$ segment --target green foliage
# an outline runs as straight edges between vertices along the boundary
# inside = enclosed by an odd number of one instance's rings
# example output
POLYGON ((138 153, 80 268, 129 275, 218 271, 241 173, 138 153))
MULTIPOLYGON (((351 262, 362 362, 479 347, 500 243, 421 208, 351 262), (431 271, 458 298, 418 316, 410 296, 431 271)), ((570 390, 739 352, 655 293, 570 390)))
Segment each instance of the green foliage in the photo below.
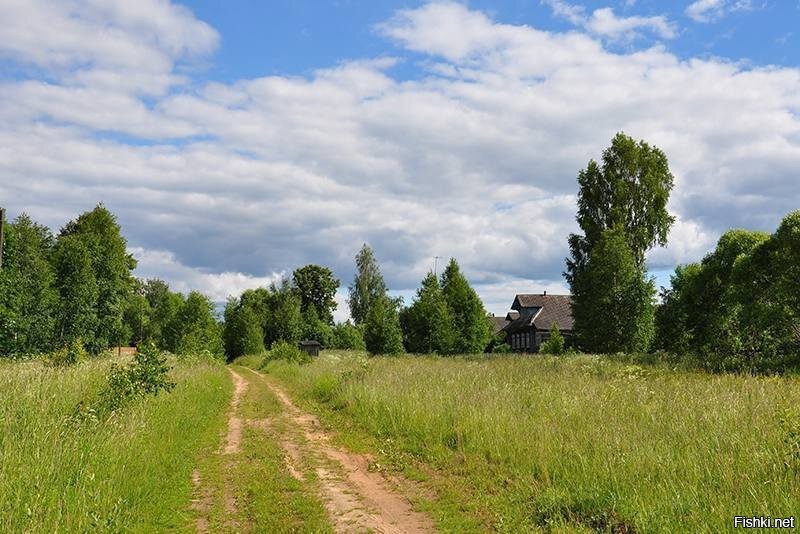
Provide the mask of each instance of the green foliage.
POLYGON ((642 141, 638 142, 619 132, 603 154, 602 166, 593 160, 579 174, 578 212, 576 219, 583 233, 569 236, 570 255, 565 275, 573 293, 573 310, 575 334, 583 349, 590 351, 611 352, 622 350, 646 350, 652 340, 654 315, 652 283, 646 279, 645 252, 656 245, 666 245, 669 230, 674 221, 666 207, 674 181, 663 151, 642 141))
POLYGON ((403 332, 401 328, 397 310, 398 303, 383 295, 374 302, 368 313, 364 328, 364 340, 366 348, 371 354, 398 354, 403 352, 403 332))
MULTIPOLYGON (((119 344, 124 334, 123 323, 124 302, 132 287, 132 271, 136 265, 136 261, 127 251, 127 245, 115 216, 101 204, 91 211, 81 214, 77 219, 66 224, 59 236, 59 242, 63 239, 75 239, 84 246, 89 260, 96 284, 96 293, 93 306, 97 319, 93 329, 91 339, 85 339, 94 352, 119 344)), ((59 284, 64 287, 64 283, 59 284)))
POLYGON ((306 313, 309 307, 313 306, 319 318, 327 324, 333 324, 333 311, 337 306, 335 295, 340 283, 334 276, 330 269, 316 265, 307 265, 295 270, 293 274, 294 289, 300 298, 302 312, 306 313))
POLYGON ((364 338, 363 328, 352 324, 350 321, 336 324, 332 329, 332 333, 331 348, 342 350, 366 350, 364 338))
POLYGON ((557 325, 554 323, 551 328, 549 338, 541 344, 539 352, 544 354, 559 355, 564 354, 565 350, 565 341, 557 325))
POLYGON ((54 366, 59 367, 76 365, 80 363, 85 362, 88 358, 88 354, 80 338, 75 338, 66 346, 49 354, 47 358, 48 363, 54 366))
POLYGON ((624 233, 620 227, 604 232, 597 244, 592 250, 581 276, 573 280, 573 304, 572 308, 575 332, 581 347, 588 352, 604 353, 627 352, 647 352, 654 334, 654 289, 652 281, 646 280, 627 244, 624 233))
POLYGON ((303 319, 301 309, 301 300, 287 280, 283 280, 280 284, 272 284, 269 289, 255 290, 259 292, 263 301, 262 326, 265 338, 265 345, 269 346, 278 341, 286 341, 294 344, 301 339, 303 331, 303 319))
POLYGON ((80 337, 90 348, 96 349, 101 345, 95 339, 99 321, 96 308, 99 291, 88 247, 75 235, 65 235, 58 238, 53 257, 53 263, 56 276, 56 285, 60 296, 57 323, 56 337, 59 342, 65 344, 80 337))
POLYGON ((322 348, 330 348, 332 344, 332 335, 333 337, 332 327, 327 323, 321 320, 317 314, 315 307, 309 306, 303 315, 302 339, 318 341, 322 348))
POLYGON ((49 229, 34 222, 24 213, 11 224, 6 226, 5 243, 3 250, 3 268, 0 272, 0 355, 26 354, 49 351, 52 346, 58 303, 58 294, 54 284, 55 278, 50 262, 53 245, 53 239, 49 229))
POLYGON ((433 272, 429 272, 423 280, 413 303, 403 311, 400 318, 403 329, 404 342, 405 348, 409 352, 422 354, 426 353, 449 354, 453 353, 458 333, 455 327, 455 321, 453 313, 447 303, 437 280, 433 272))
POLYGON ((357 273, 349 289, 349 295, 348 302, 352 319, 356 325, 362 324, 366 319, 368 312, 375 300, 386 294, 386 286, 372 249, 365 243, 355 257, 357 273))
POLYGON ((240 299, 231 297, 228 301, 224 313, 223 337, 225 348, 225 353, 229 361, 244 355, 264 353, 265 349, 263 332, 257 310, 240 299))
POLYGON ((647 250, 656 245, 666 245, 669 230, 675 219, 666 209, 674 178, 669 169, 667 158, 661 150, 642 141, 638 142, 622 133, 618 133, 613 139, 611 145, 603 152, 602 166, 593 160, 579 174, 578 213, 576 219, 584 235, 571 235, 569 241, 572 258, 567 261, 567 277, 569 281, 580 272, 588 259, 588 255, 606 231, 616 228, 620 228, 638 269, 644 269, 644 256, 647 250))
POLYGON ((113 411, 136 399, 149 395, 157 395, 160 391, 170 392, 176 384, 170 380, 167 375, 170 369, 165 358, 155 346, 148 344, 139 349, 131 362, 123 366, 112 364, 108 378, 108 385, 101 395, 99 409, 113 411))
POLYGON ((176 354, 186 355, 207 353, 216 356, 223 356, 223 350, 222 331, 214 316, 214 305, 209 298, 193 290, 187 297, 167 328, 171 335, 165 348, 176 354))
POLYGON ((264 360, 265 362, 281 360, 302 364, 305 364, 310 362, 312 358, 309 354, 301 350, 296 344, 285 341, 279 341, 274 343, 264 360))
POLYGON ((452 313, 454 328, 456 332, 452 350, 456 353, 482 353, 491 339, 491 328, 482 301, 461 272, 457 261, 451 258, 441 278, 441 289, 444 299, 452 313))
POLYGON ((671 288, 662 292, 663 302, 657 314, 657 347, 681 355, 684 360, 713 371, 781 372, 800 366, 800 303, 797 296, 800 289, 800 212, 794 212, 786 217, 774 235, 734 229, 723 234, 715 250, 704 258, 700 264, 679 267, 672 278, 671 288))
POLYGON ((144 293, 144 287, 141 281, 137 279, 133 279, 132 284, 132 289, 126 297, 123 303, 123 332, 121 345, 140 346, 147 342, 153 342, 154 338, 151 326, 151 319, 153 312, 150 304, 144 293))

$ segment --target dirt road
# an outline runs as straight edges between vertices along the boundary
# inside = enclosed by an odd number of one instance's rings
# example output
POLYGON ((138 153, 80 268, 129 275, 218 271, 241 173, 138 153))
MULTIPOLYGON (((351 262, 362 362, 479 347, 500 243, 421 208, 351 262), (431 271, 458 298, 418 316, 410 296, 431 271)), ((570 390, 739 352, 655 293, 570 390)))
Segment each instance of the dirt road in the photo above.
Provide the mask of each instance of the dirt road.
POLYGON ((309 495, 324 507, 331 525, 336 532, 416 533, 435 532, 434 524, 428 516, 414 509, 408 497, 408 490, 415 488, 413 483, 395 478, 391 479, 369 469, 371 459, 368 455, 352 453, 334 444, 316 417, 298 408, 275 380, 253 370, 237 366, 229 369, 234 386, 228 415, 227 430, 213 456, 225 473, 212 489, 197 470, 191 475, 196 495, 192 507, 196 514, 195 525, 197 532, 210 532, 217 524, 227 531, 259 531, 258 525, 248 520, 243 522, 235 520, 254 505, 247 501, 248 492, 239 490, 237 478, 230 475, 236 469, 250 470, 265 467, 246 464, 257 460, 241 450, 261 443, 246 441, 253 438, 274 440, 278 456, 276 468, 296 480, 309 495), (241 400, 246 396, 250 399, 259 394, 277 399, 272 417, 252 419, 242 413, 241 400), (257 434, 243 432, 247 428, 257 428, 264 431, 257 434), (283 466, 280 460, 279 450, 283 451, 283 466))

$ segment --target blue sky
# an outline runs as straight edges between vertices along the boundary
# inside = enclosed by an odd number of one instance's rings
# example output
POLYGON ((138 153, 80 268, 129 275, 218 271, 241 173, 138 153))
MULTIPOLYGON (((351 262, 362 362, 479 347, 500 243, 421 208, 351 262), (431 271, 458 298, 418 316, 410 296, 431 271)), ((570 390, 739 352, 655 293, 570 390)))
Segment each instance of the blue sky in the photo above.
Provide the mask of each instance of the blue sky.
MULTIPOLYGON (((221 46, 212 59, 213 65, 205 74, 210 78, 229 81, 268 74, 307 75, 315 69, 327 67, 343 60, 383 55, 409 55, 375 33, 374 26, 390 18, 396 10, 421 6, 424 1, 294 0, 264 2, 255 0, 231 0, 227 1, 196 1, 184 2, 200 18, 212 24, 222 35, 221 46)), ((672 39, 656 39, 681 58, 717 56, 759 65, 797 66, 800 59, 800 4, 789 0, 753 0, 734 10, 736 1, 729 1, 721 14, 709 13, 710 21, 693 20, 685 11, 691 2, 669 2, 645 0, 615 2, 601 1, 571 2, 576 6, 583 6, 587 13, 612 5, 620 16, 664 16, 675 25, 677 36, 672 39)), ((554 13, 549 5, 538 0, 472 1, 467 3, 471 8, 485 11, 497 20, 511 24, 528 25, 554 31, 576 30, 575 25, 554 13)), ((612 44, 613 49, 628 50, 652 45, 655 40, 648 36, 628 42, 612 44)), ((422 73, 411 64, 398 70, 401 76, 416 77, 422 73)))
POLYGON ((576 173, 621 130, 665 150, 676 182, 669 208, 677 218, 668 247, 651 251, 647 263, 662 285, 675 265, 701 259, 726 229, 736 227, 773 231, 783 216, 799 206, 800 128, 799 2, 766 0, 600 1, 535 0, 490 2, 262 1, 172 2, 168 0, 6 0, 0 4, 0 181, 0 202, 12 217, 24 211, 55 229, 101 200, 119 217, 142 277, 162 277, 178 290, 200 289, 217 300, 272 281, 307 263, 328 264, 342 281, 337 318, 346 319, 345 290, 353 275, 353 257, 364 241, 375 249, 391 290, 409 299, 435 257, 456 257, 492 312, 503 313, 517 292, 566 292, 562 275, 568 233, 575 231, 576 173))

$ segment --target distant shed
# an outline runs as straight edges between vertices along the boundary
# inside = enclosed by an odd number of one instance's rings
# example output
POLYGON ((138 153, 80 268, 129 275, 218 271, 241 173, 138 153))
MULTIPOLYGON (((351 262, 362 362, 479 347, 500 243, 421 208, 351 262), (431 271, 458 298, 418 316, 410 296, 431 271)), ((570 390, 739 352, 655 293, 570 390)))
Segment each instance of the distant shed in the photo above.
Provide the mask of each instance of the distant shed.
POLYGON ((310 356, 315 357, 319 355, 321 345, 318 341, 314 340, 303 340, 299 342, 299 346, 300 350, 309 354, 310 356))

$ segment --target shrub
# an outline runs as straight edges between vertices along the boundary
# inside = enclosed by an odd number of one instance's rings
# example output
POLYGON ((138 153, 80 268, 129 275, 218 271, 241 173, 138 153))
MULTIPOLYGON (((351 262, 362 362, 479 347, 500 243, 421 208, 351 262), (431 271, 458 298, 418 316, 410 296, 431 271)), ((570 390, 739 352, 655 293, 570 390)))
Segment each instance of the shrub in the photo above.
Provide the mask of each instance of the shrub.
POLYGON ((87 360, 88 354, 84 347, 80 338, 76 338, 68 345, 50 354, 47 360, 52 366, 68 366, 75 365, 87 360))
POLYGON ((494 353, 501 354, 510 353, 512 352, 512 348, 508 343, 504 342, 493 347, 491 352, 494 353))
POLYGON ((108 377, 108 385, 101 395, 100 407, 112 411, 116 410, 128 402, 151 394, 156 395, 161 391, 170 392, 176 384, 167 378, 170 368, 162 354, 153 344, 147 344, 139 349, 131 362, 124 366, 113 364, 108 377))
POLYGON ((309 354, 302 351, 294 344, 284 341, 279 341, 274 343, 264 360, 265 364, 270 361, 281 360, 303 364, 310 363, 311 357, 309 354))
POLYGON ((363 329, 348 322, 340 323, 334 326, 332 330, 332 339, 331 348, 343 350, 365 350, 366 346, 364 340, 363 329))
POLYGON ((559 355, 564 353, 565 349, 565 341, 556 324, 554 322, 550 332, 550 336, 540 347, 539 352, 545 354, 559 355))

